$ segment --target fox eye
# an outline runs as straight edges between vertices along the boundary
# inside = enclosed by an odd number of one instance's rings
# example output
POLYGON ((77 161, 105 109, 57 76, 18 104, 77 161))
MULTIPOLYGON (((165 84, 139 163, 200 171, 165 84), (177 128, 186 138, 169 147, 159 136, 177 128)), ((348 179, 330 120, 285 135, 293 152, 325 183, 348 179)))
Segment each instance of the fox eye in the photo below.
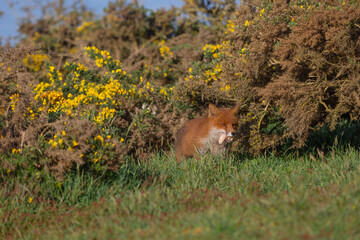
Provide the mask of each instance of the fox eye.
POLYGON ((237 128, 237 124, 232 124, 233 128, 237 128))
POLYGON ((225 123, 221 123, 221 126, 225 127, 227 125, 225 123))

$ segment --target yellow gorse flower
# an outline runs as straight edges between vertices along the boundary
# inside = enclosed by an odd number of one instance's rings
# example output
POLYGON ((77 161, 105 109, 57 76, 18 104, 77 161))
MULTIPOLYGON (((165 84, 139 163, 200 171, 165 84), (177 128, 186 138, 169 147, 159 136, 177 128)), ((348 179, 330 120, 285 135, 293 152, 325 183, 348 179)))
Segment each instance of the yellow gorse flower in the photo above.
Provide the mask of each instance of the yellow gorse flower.
POLYGON ((72 143, 73 147, 75 147, 79 145, 79 143, 75 140, 73 140, 72 143))
POLYGON ((84 22, 83 24, 78 27, 77 27, 76 31, 78 32, 82 32, 86 30, 86 28, 94 24, 92 23, 94 22, 84 22))
POLYGON ((265 11, 265 9, 264 8, 260 10, 260 12, 259 16, 262 17, 265 11))
POLYGON ((227 29, 225 32, 226 34, 230 32, 234 32, 235 30, 234 31, 235 26, 234 21, 233 23, 230 19, 226 25, 227 29))
POLYGON ((116 111, 115 109, 111 109, 107 107, 105 107, 95 118, 94 116, 94 121, 100 125, 102 125, 104 122, 105 121, 111 118, 113 118, 116 111))
POLYGON ((20 153, 21 149, 18 149, 14 148, 13 150, 12 148, 12 152, 13 154, 20 153))
POLYGON ((41 54, 28 54, 23 60, 24 65, 29 69, 35 72, 40 71, 42 66, 45 62, 49 61, 49 57, 47 55, 41 54))
POLYGON ((213 44, 205 44, 203 48, 204 55, 211 54, 212 57, 216 59, 217 58, 221 55, 225 55, 225 49, 227 49, 229 43, 226 41, 224 41, 223 44, 211 45, 213 44))
POLYGON ((17 93, 12 95, 11 94, 10 99, 11 105, 10 105, 13 112, 15 112, 16 107, 17 103, 19 100, 19 93, 17 93))
POLYGON ((171 57, 173 56, 173 52, 170 51, 169 47, 165 46, 165 41, 163 40, 159 42, 158 41, 159 51, 160 53, 163 58, 171 57))
POLYGON ((104 139, 102 136, 99 135, 95 137, 94 140, 97 141, 101 142, 103 145, 104 139))

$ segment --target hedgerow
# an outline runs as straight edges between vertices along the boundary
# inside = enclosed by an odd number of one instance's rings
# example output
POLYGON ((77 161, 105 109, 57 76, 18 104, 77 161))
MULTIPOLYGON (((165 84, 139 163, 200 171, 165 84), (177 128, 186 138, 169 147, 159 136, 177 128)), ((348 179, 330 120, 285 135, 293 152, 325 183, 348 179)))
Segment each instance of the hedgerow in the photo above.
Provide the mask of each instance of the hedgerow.
POLYGON ((187 120, 204 113, 209 103, 214 103, 220 106, 232 106, 237 103, 241 103, 239 139, 234 143, 233 150, 256 153, 275 148, 285 141, 292 139, 293 147, 303 147, 310 133, 327 123, 332 127, 343 119, 358 120, 360 108, 359 47, 360 27, 360 9, 357 2, 327 1, 246 1, 236 9, 234 1, 216 1, 212 4, 203 5, 198 1, 186 1, 182 9, 172 8, 168 10, 150 11, 136 4, 125 4, 124 0, 111 3, 100 20, 95 18, 91 12, 77 10, 45 18, 34 23, 24 22, 19 30, 27 35, 26 46, 22 44, 15 48, 3 48, 0 60, 1 85, 0 118, 0 132, 1 172, 5 176, 28 169, 50 172, 59 179, 76 167, 95 172, 106 170, 115 170, 127 159, 144 161, 156 151, 161 150, 169 151, 176 132, 187 120))

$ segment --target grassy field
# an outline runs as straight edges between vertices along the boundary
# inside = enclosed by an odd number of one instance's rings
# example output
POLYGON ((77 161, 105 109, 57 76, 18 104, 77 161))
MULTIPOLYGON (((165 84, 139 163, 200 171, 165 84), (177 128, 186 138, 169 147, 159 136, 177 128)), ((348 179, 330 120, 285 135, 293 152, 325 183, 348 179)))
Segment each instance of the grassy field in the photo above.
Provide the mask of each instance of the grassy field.
POLYGON ((96 178, 74 173, 68 176, 61 185, 51 178, 42 179, 39 187, 35 180, 32 186, 25 178, 4 182, 0 191, 0 213, 1 217, 0 238, 15 239, 186 239, 351 239, 360 239, 360 186, 360 152, 352 147, 346 150, 334 149, 322 158, 307 154, 297 156, 290 154, 280 157, 265 155, 255 158, 231 155, 224 160, 206 156, 197 161, 193 159, 177 164, 173 158, 160 154, 142 164, 129 163, 122 166, 119 172, 111 174, 101 175, 96 178), (40 188, 37 196, 31 195, 36 186, 40 188))

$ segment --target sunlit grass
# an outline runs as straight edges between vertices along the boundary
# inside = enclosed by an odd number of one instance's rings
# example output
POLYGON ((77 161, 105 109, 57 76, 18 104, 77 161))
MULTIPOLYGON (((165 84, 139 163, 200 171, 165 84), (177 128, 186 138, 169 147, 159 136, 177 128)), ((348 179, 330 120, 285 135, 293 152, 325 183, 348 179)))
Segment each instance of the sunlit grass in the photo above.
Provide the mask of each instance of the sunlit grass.
MULTIPOLYGON (((277 239, 281 238, 300 239, 304 237, 346 239, 359 237, 358 227, 360 223, 358 214, 360 203, 360 189, 359 184, 360 162, 359 150, 350 149, 345 151, 333 150, 322 159, 305 155, 298 157, 289 155, 280 157, 265 155, 255 158, 246 157, 242 158, 232 155, 224 159, 205 156, 197 160, 190 159, 179 164, 170 156, 159 154, 145 163, 128 163, 123 165, 117 173, 100 175, 97 177, 75 173, 68 176, 63 182, 61 188, 44 189, 43 199, 32 196, 33 200, 30 204, 27 196, 22 198, 21 194, 9 197, 10 187, 1 189, 2 218, 7 221, 1 228, 1 236, 28 239, 61 239, 98 239, 149 238, 153 239, 186 238, 205 239, 234 238, 249 239, 256 238, 277 239)), ((53 179, 44 179, 44 186, 50 186, 53 179)))

